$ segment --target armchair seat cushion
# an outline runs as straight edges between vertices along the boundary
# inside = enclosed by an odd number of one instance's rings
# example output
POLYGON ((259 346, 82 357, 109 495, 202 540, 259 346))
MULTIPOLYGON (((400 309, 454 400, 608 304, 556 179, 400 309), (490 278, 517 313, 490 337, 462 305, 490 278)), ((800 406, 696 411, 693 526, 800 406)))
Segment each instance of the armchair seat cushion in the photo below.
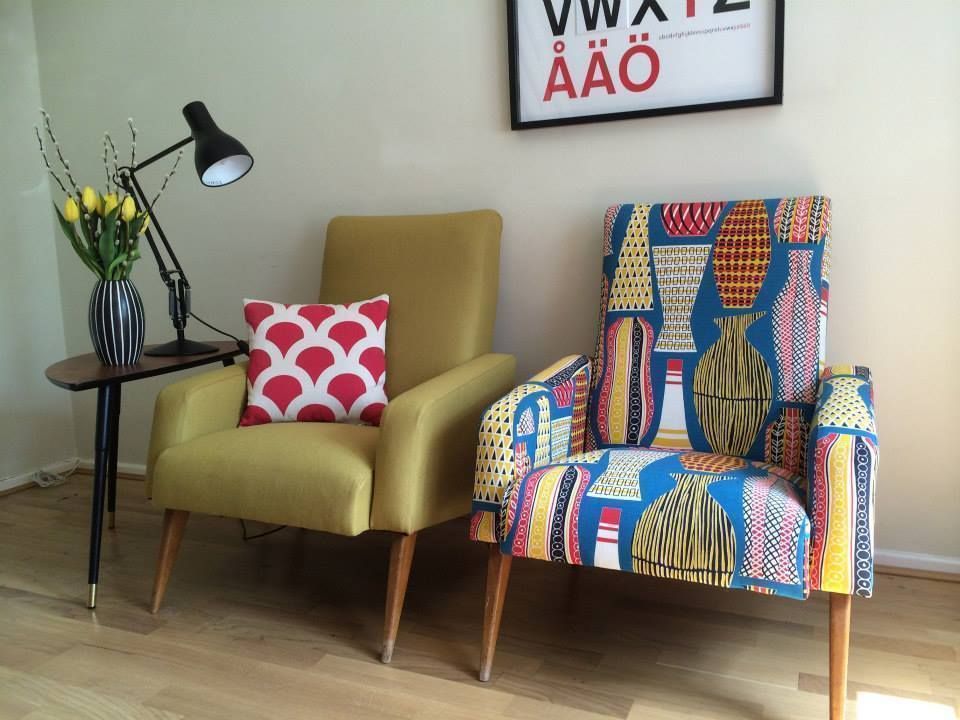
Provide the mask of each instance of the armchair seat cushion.
POLYGON ((153 472, 153 502, 161 507, 289 525, 353 536, 368 529, 372 499, 374 460, 380 431, 377 427, 326 423, 284 423, 243 427, 210 433, 168 448, 158 456, 153 472))
POLYGON ((760 461, 702 452, 678 452, 636 447, 623 447, 590 451, 530 471, 520 482, 507 509, 507 532, 501 545, 503 552, 518 556, 608 568, 654 576, 757 591, 803 599, 809 594, 808 563, 810 524, 805 508, 801 477, 775 465, 760 461))

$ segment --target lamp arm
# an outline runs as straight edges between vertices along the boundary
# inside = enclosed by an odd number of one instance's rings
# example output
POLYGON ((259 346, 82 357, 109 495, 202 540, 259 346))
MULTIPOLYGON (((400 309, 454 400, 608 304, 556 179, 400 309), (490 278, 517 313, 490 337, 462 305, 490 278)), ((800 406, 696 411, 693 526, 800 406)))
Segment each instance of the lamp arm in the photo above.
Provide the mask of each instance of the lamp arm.
MULTIPOLYGON (((126 167, 120 169, 121 181, 128 193, 132 191, 140 206, 147 212, 167 254, 171 261, 176 271, 186 287, 190 287, 184 271, 158 220, 154 210, 149 203, 145 194, 136 177, 135 168, 126 167)), ((154 255, 160 271, 166 283, 170 273, 153 239, 151 230, 148 228, 145 233, 154 255)), ((168 154, 179 145, 175 145, 164 153, 168 154)))
POLYGON ((176 256, 156 218, 155 214, 149 204, 132 168, 126 167, 120 169, 120 181, 127 193, 133 196, 137 205, 142 207, 148 214, 174 266, 174 270, 169 270, 149 228, 144 233, 154 256, 162 279, 168 290, 169 315, 177 332, 178 342, 184 342, 184 330, 190 311, 190 285, 176 256))
MULTIPOLYGON (((176 255, 168 241, 155 213, 136 177, 135 173, 163 158, 193 141, 193 137, 189 136, 151 156, 133 167, 120 168, 124 186, 128 193, 134 194, 139 203, 148 214, 158 234, 165 249, 185 287, 189 289, 189 283, 176 255)), ((165 284, 172 286, 170 274, 149 229, 145 233, 165 284)))
POLYGON ((191 135, 161 151, 141 162, 130 170, 134 172, 141 170, 193 141, 194 139, 191 135))
POLYGON ((118 180, 128 194, 133 196, 138 207, 148 214, 173 268, 169 269, 153 236, 152 229, 148 228, 144 233, 155 259, 162 279, 168 290, 169 313, 177 334, 174 351, 161 354, 183 354, 186 341, 184 337, 184 329, 191 312, 191 288, 186 275, 158 220, 157 216, 136 176, 137 171, 151 164, 193 141, 193 137, 188 137, 147 159, 134 167, 127 166, 118 169, 118 180))
MULTIPOLYGON (((127 192, 135 197, 139 206, 146 208, 155 226, 156 222, 152 212, 149 212, 149 208, 141 188, 131 172, 120 176, 121 183, 127 192)), ((165 283, 170 284, 169 272, 161 254, 157 246, 149 227, 144 233, 153 254, 161 275, 165 283)))

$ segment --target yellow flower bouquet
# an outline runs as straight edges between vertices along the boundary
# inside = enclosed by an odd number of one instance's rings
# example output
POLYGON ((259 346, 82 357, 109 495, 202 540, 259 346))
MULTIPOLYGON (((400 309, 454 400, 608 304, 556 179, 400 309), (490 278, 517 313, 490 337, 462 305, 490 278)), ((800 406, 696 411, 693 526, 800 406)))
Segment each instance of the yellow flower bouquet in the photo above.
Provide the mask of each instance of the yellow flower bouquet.
MULTIPOLYGON (((65 158, 53 130, 50 115, 41 109, 43 130, 38 125, 34 128, 43 161, 48 172, 66 196, 61 209, 55 204, 54 208, 61 227, 81 261, 94 273, 98 280, 128 280, 135 261, 140 258, 139 239, 150 225, 149 209, 139 208, 133 195, 122 193, 118 153, 109 133, 104 133, 103 159, 106 178, 105 190, 102 194, 90 186, 79 187, 75 181, 68 162, 65 158), (53 147, 66 181, 54 170, 49 160, 44 135, 53 147)), ((173 175, 183 153, 177 157, 150 206, 154 206, 173 175)), ((136 158, 136 130, 130 118, 128 123, 132 137, 130 167, 134 166, 136 158)))

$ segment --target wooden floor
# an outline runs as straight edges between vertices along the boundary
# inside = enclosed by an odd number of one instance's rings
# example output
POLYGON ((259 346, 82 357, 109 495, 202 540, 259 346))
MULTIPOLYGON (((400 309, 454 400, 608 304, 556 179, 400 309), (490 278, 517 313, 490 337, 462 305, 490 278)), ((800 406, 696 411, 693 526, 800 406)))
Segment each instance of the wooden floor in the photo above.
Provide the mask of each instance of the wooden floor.
MULTIPOLYGON (((515 561, 491 684, 476 682, 486 549, 467 541, 465 520, 424 532, 419 540, 393 665, 378 662, 389 538, 371 533, 353 540, 290 529, 244 544, 237 520, 192 517, 162 611, 153 617, 147 611, 161 518, 142 498, 142 483, 121 480, 118 528, 105 536, 98 609, 85 610, 89 478, 77 476, 61 487, 28 490, 0 500, 0 719, 217 718, 272 720, 287 718, 795 718, 826 717, 826 598, 819 594, 801 602, 524 560, 515 561)), ((960 694, 960 584, 880 575, 874 599, 854 601, 849 717, 955 718, 960 694)))

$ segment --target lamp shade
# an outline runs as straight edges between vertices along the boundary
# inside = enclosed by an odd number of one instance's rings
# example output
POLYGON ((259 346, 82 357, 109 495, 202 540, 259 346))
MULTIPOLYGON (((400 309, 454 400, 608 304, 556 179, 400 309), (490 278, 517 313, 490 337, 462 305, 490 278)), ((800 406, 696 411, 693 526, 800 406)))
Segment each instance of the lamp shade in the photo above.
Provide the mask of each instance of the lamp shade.
POLYGON ((198 175, 203 185, 211 187, 227 185, 243 177, 250 169, 254 162, 252 157, 243 144, 220 129, 213 120, 203 102, 195 101, 186 105, 183 109, 183 114, 190 128, 195 144, 195 164, 198 175))

